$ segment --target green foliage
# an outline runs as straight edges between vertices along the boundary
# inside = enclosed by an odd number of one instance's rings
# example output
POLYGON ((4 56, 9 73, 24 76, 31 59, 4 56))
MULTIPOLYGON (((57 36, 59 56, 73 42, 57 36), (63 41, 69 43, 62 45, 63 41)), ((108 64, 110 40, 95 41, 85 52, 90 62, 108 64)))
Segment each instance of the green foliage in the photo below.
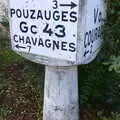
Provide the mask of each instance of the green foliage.
MULTIPOLYGON (((96 59, 91 63, 87 65, 81 66, 79 66, 79 79, 80 97, 80 106, 84 108, 92 108, 103 109, 110 112, 113 111, 115 111, 120 112, 120 75, 117 73, 120 73, 120 0, 108 0, 107 18, 106 18, 104 27, 103 28, 103 39, 104 37, 103 47, 100 53, 96 59)), ((120 120, 118 119, 114 119, 110 118, 110 119, 105 118, 105 120, 120 120)))
POLYGON ((110 63, 112 64, 109 66, 109 71, 110 71, 114 70, 116 73, 120 73, 120 56, 117 57, 113 56, 112 55, 110 63))
POLYGON ((44 66, 42 65, 40 65, 36 63, 31 62, 26 60, 24 63, 25 65, 25 72, 26 74, 31 76, 31 79, 28 80, 33 84, 31 85, 35 86, 37 92, 38 90, 38 93, 41 93, 39 95, 43 98, 44 84, 44 66))
POLYGON ((0 108, 0 116, 3 117, 8 115, 9 111, 7 108, 0 108))
POLYGON ((4 67, 12 63, 17 63, 24 62, 24 59, 18 55, 14 52, 10 50, 6 49, 1 49, 0 52, 0 68, 4 67))
POLYGON ((110 65, 109 71, 110 70, 115 70, 115 72, 119 73, 120 68, 120 64, 119 60, 120 56, 120 49, 119 51, 120 47, 120 1, 118 0, 108 0, 107 18, 105 24, 103 31, 104 45, 103 50, 102 48, 103 52, 102 55, 103 55, 105 59, 106 57, 106 63, 110 65))
POLYGON ((110 117, 104 117, 100 119, 102 120, 120 120, 120 114, 118 113, 116 113, 112 112, 110 117))
POLYGON ((0 30, 0 50, 3 49, 11 47, 10 46, 10 41, 8 37, 8 33, 7 35, 6 33, 1 27, 0 30))
POLYGON ((120 113, 115 112, 117 113, 115 113, 113 112, 111 113, 112 115, 113 120, 120 120, 120 113))
POLYGON ((84 66, 79 66, 79 79, 80 97, 80 106, 84 108, 88 108, 103 109, 110 111, 116 111, 120 112, 120 103, 119 105, 120 97, 120 78, 117 74, 113 72, 109 72, 107 66, 101 65, 101 63, 97 62, 97 60, 91 64, 84 66))
POLYGON ((35 94, 36 92, 35 96, 37 103, 38 108, 39 106, 39 110, 37 111, 42 111, 43 103, 43 99, 44 85, 44 66, 42 65, 40 65, 36 63, 30 62, 32 61, 25 60, 24 62, 25 66, 24 70, 26 75, 27 75, 31 86, 31 88, 34 92, 35 94))

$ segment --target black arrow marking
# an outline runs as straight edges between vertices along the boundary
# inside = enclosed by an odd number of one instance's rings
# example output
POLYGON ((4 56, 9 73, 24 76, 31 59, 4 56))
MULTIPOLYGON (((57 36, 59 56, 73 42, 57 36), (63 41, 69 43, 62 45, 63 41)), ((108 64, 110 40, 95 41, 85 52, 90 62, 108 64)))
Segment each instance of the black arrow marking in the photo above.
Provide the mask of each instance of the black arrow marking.
POLYGON ((72 4, 60 4, 61 7, 67 7, 65 6, 70 7, 71 7, 72 10, 74 8, 78 5, 73 2, 70 3, 72 4))
POLYGON ((86 57, 86 56, 89 52, 89 50, 88 50, 84 52, 84 57, 86 57))
POLYGON ((18 49, 23 48, 21 49, 26 49, 26 47, 21 46, 18 44, 14 46, 18 49))

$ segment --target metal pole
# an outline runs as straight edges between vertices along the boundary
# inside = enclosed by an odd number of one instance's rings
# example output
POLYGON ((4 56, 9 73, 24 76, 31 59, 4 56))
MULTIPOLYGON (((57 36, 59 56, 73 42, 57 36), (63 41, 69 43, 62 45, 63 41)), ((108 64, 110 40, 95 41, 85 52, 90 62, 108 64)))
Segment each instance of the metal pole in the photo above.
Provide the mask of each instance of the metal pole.
POLYGON ((45 80, 44 97, 43 120, 79 120, 79 111, 78 94, 78 79, 77 70, 77 66, 67 67, 56 67, 46 66, 45 71, 45 80))

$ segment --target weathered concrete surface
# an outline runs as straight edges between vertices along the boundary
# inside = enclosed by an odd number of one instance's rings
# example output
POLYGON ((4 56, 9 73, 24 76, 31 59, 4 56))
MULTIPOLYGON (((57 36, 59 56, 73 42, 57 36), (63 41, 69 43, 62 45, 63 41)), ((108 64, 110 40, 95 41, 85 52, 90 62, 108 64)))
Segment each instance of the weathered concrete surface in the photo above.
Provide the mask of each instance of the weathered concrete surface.
POLYGON ((8 8, 8 4, 7 0, 0 0, 0 22, 2 22, 4 16, 6 20, 7 19, 8 21, 8 12, 7 14, 8 8))
POLYGON ((46 66, 45 80, 44 97, 44 104, 43 119, 46 120, 79 120, 79 112, 78 95, 78 88, 77 71, 77 66, 69 67, 54 67, 46 66))

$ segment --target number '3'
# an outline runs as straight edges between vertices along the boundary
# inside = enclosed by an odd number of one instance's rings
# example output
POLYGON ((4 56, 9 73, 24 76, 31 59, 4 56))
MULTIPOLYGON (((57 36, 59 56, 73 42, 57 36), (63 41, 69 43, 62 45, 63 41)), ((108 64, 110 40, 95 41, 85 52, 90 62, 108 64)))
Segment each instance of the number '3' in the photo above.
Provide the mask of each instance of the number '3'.
POLYGON ((57 9, 58 7, 58 1, 57 0, 53 0, 54 6, 53 4, 53 9, 57 9))

